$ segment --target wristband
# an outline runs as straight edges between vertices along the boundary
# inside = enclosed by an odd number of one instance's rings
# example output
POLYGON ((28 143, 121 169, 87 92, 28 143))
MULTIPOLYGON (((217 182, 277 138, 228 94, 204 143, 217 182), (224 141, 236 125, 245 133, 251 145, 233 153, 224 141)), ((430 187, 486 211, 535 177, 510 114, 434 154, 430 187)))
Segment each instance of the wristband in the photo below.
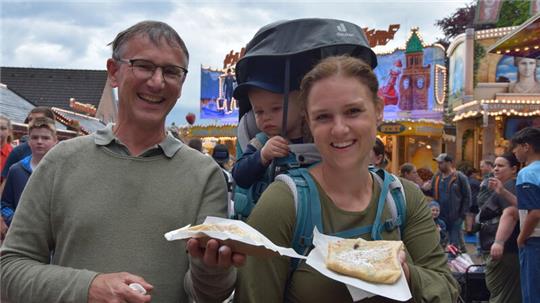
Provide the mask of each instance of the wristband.
POLYGON ((505 241, 500 240, 496 240, 493 242, 502 246, 504 246, 505 242, 505 241))

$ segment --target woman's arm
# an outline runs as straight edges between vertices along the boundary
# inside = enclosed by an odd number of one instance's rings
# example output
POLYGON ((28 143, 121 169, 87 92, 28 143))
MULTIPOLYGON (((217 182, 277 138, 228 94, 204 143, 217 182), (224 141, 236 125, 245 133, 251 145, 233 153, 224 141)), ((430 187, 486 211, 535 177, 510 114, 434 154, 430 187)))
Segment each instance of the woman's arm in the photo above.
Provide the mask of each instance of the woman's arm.
POLYGON ((492 244, 490 254, 493 259, 496 260, 500 259, 504 252, 504 245, 512 233, 517 222, 519 218, 518 215, 518 211, 516 207, 511 206, 504 209, 499 222, 494 243, 492 244))
MULTIPOLYGON (((269 258, 260 258, 248 256, 245 266, 239 268, 235 296, 235 302, 283 302, 283 297, 286 283, 289 271, 289 258, 285 257, 277 256, 269 258)), ((262 195, 250 216, 247 223, 256 229, 268 238, 275 244, 281 246, 290 247, 294 228, 296 211, 295 210, 293 197, 287 185, 282 182, 273 182, 262 195)))

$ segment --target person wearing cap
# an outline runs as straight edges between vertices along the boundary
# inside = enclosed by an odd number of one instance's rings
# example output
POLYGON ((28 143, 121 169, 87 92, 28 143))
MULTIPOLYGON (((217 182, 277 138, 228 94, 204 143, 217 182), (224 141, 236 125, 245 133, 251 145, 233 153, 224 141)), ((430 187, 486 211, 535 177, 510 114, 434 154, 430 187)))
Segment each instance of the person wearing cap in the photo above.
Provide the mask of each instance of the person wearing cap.
POLYGON ((227 146, 223 144, 216 144, 212 152, 212 157, 218 164, 222 170, 224 174, 228 187, 228 192, 230 193, 232 189, 232 176, 228 170, 225 166, 228 163, 229 159, 229 152, 227 146))
POLYGON ((247 96, 251 105, 255 118, 256 126, 262 133, 253 138, 233 167, 232 174, 237 185, 244 188, 248 188, 265 177, 270 164, 274 159, 287 156, 289 152, 289 143, 303 143, 303 124, 304 119, 299 98, 299 90, 290 91, 287 112, 287 129, 282 133, 283 103, 283 83, 275 81, 262 73, 252 75, 248 81, 241 84, 235 89, 235 98, 242 100, 247 96), (259 139, 262 135, 267 140, 264 144, 259 139), (285 137, 280 135, 284 133, 285 137))
POLYGON ((233 215, 232 192, 234 184, 233 178, 226 166, 230 158, 229 151, 226 145, 222 144, 216 144, 213 149, 211 154, 213 159, 217 162, 220 167, 222 171, 227 185, 228 197, 228 215, 231 216, 233 215))
POLYGON ((454 161, 452 156, 446 153, 442 153, 433 159, 438 163, 439 171, 433 176, 431 185, 433 198, 440 203, 440 217, 446 224, 449 244, 453 244, 465 253, 466 250, 462 227, 466 212, 469 210, 472 200, 470 187, 468 179, 464 174, 456 170, 453 166, 454 161))

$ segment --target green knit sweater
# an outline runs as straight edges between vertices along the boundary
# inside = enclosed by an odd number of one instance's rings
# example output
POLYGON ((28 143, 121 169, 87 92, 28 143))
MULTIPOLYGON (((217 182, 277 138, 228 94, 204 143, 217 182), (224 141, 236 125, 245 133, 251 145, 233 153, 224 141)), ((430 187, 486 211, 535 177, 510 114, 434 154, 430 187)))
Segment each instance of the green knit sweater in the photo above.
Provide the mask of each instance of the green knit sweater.
POLYGON ((129 272, 140 276, 155 287, 151 293, 153 302, 188 302, 188 297, 183 285, 185 276, 187 288, 204 290, 194 294, 198 302, 218 300, 225 296, 235 281, 234 269, 215 271, 207 268, 199 262, 191 262, 192 273, 188 271, 190 264, 183 241, 167 242, 164 233, 188 224, 199 224, 208 216, 226 216, 227 194, 222 172, 212 159, 182 144, 176 153, 170 158, 161 153, 145 157, 136 157, 113 152, 107 147, 96 144, 94 134, 62 142, 47 154, 30 178, 1 251, 1 294, 14 302, 87 302, 88 290, 93 279, 98 273, 129 272))

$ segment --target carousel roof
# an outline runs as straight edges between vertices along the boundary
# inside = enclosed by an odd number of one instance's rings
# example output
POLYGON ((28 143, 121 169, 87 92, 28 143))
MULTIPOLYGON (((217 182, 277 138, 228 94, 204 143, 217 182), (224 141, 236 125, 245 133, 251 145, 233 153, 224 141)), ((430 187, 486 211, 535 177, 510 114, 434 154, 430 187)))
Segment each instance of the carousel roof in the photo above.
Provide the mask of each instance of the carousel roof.
POLYGON ((540 59, 540 13, 534 16, 515 29, 515 30, 505 36, 499 40, 492 46, 488 50, 488 52, 505 55, 538 59, 540 59))

